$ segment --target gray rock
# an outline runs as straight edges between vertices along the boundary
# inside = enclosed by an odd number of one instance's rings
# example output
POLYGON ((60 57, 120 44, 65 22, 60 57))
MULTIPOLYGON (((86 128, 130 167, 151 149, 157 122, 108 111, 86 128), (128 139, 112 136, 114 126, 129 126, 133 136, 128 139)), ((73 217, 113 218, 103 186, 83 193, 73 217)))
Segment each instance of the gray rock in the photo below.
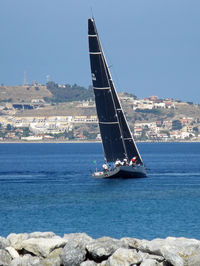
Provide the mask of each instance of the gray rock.
POLYGON ((137 254, 137 252, 131 249, 118 248, 113 254, 112 254, 106 262, 106 266, 128 266, 136 264, 137 265, 142 262, 142 260, 141 256, 137 254))
POLYGON ((158 262, 152 259, 147 259, 143 261, 140 265, 141 266, 158 266, 162 265, 158 262))
POLYGON ((143 241, 135 238, 125 237, 127 238, 121 238, 120 241, 121 241, 129 247, 129 248, 138 249, 139 245, 140 247, 140 242, 143 241))
POLYGON ((61 264, 61 255, 60 257, 62 250, 62 248, 58 248, 60 249, 56 249, 49 254, 48 257, 42 260, 41 259, 40 265, 45 266, 60 266, 61 264))
POLYGON ((32 253, 37 256, 40 257, 46 258, 53 250, 62 247, 64 247, 67 241, 67 240, 64 239, 60 237, 56 237, 58 238, 30 238, 21 242, 21 247, 27 251, 32 253))
POLYGON ((93 261, 88 260, 83 262, 79 265, 82 266, 98 266, 96 265, 98 264, 93 261))
POLYGON ((92 238, 85 234, 71 234, 69 235, 65 235, 64 238, 67 242, 67 243, 62 251, 62 256, 61 254, 62 260, 62 262, 64 266, 77 266, 81 264, 86 258, 86 253, 87 253, 86 249, 86 245, 92 241, 92 238))
POLYGON ((28 239, 29 235, 26 233, 19 234, 11 233, 13 234, 8 235, 7 240, 10 242, 10 246, 17 250, 21 250, 22 248, 22 244, 21 246, 22 241, 23 241, 27 239, 28 239))
POLYGON ((27 254, 22 257, 20 257, 13 259, 10 265, 11 266, 41 266, 40 259, 38 257, 34 257, 28 254, 27 254))
POLYGON ((106 266, 107 261, 102 261, 102 262, 97 264, 97 266, 106 266))
POLYGON ((72 240, 76 239, 76 241, 78 241, 85 245, 94 240, 94 239, 89 236, 85 233, 73 233, 69 234, 64 234, 64 237, 63 238, 69 241, 72 240))
POLYGON ((29 234, 29 238, 50 238, 57 237, 55 233, 51 232, 34 232, 29 234))
POLYGON ((146 253, 139 251, 138 253, 142 258, 144 260, 150 259, 155 260, 160 263, 164 261, 165 260, 164 257, 160 256, 147 253, 146 253))
POLYGON ((165 258, 165 260, 175 266, 190 265, 200 265, 200 241, 198 240, 193 239, 179 238, 169 237, 165 239, 155 239, 151 241, 143 240, 139 241, 138 244, 138 248, 140 251, 152 254, 159 255, 165 258))
POLYGON ((12 258, 13 259, 19 257, 19 255, 17 251, 12 247, 7 247, 6 246, 5 251, 6 249, 12 258))
POLYGON ((8 252, 2 249, 0 249, 0 264, 1 266, 5 266, 10 265, 11 261, 11 257, 8 252))
POLYGON ((137 249, 145 253, 148 253, 156 255, 162 256, 161 247, 163 247, 164 246, 166 242, 165 243, 165 239, 160 239, 158 238, 151 241, 145 240, 139 240, 137 243, 137 249))
POLYGON ((200 250, 199 246, 198 248, 193 245, 184 246, 184 242, 182 247, 179 246, 165 245, 161 250, 165 259, 173 265, 176 266, 183 266, 187 265, 192 266, 199 266, 200 264, 200 250))
POLYGON ((0 249, 4 249, 10 245, 9 241, 5 238, 4 237, 0 237, 0 249))
POLYGON ((160 248, 163 257, 174 266, 179 266, 186 265, 195 266, 200 265, 200 241, 198 240, 193 239, 179 238, 169 237, 165 239, 165 245, 160 248))
POLYGON ((184 266, 184 258, 180 256, 182 254, 178 252, 181 250, 174 246, 170 246, 164 245, 166 246, 162 247, 161 251, 166 260, 172 264, 172 265, 177 266, 184 266))
POLYGON ((110 256, 119 248, 127 248, 127 245, 122 241, 108 237, 103 237, 93 241, 86 245, 86 248, 89 254, 89 255, 94 261, 99 262, 100 262, 107 259, 110 256))

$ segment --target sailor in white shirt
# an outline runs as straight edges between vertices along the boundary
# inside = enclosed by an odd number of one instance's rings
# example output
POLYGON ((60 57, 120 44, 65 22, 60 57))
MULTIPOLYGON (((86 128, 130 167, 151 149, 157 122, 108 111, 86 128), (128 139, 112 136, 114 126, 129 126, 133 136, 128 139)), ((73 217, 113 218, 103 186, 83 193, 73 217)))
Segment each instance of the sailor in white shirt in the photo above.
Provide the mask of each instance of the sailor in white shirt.
POLYGON ((107 164, 103 164, 102 166, 104 171, 108 171, 108 165, 107 164))

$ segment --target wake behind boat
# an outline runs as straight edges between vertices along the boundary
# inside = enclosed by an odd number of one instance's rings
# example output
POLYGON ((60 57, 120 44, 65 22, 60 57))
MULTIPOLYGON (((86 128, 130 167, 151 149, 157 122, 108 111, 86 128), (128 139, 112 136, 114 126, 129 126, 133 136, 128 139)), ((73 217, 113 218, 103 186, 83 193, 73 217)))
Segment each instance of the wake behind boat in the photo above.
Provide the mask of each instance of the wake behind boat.
POLYGON ((103 166, 103 171, 97 171, 91 175, 97 178, 127 178, 142 177, 146 176, 146 171, 141 157, 135 143, 122 108, 106 61, 97 31, 94 19, 93 18, 88 20, 88 27, 89 49, 90 61, 92 78, 93 88, 95 96, 97 115, 104 152, 105 163, 103 166))

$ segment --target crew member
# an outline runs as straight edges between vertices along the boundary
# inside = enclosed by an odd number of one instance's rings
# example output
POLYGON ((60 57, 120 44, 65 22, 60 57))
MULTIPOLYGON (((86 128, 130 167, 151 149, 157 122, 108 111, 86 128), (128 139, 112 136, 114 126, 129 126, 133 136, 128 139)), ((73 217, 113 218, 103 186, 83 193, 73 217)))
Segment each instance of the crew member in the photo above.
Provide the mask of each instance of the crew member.
POLYGON ((117 167, 121 165, 122 165, 121 161, 117 159, 114 165, 116 167, 117 167))
POLYGON ((137 164, 137 159, 138 158, 134 157, 130 160, 130 165, 133 166, 136 164, 137 164))
POLYGON ((123 164, 124 166, 128 165, 128 162, 126 158, 124 159, 123 160, 123 164))
POLYGON ((103 164, 102 166, 104 171, 106 171, 104 172, 108 171, 108 165, 107 164, 103 164))

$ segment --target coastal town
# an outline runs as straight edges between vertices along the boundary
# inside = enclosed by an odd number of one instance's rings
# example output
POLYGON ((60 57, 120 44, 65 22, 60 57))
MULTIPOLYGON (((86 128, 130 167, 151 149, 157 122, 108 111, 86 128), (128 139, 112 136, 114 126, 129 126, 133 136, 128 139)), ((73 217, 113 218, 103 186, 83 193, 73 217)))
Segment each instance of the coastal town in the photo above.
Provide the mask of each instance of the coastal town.
MULTIPOLYGON (((13 141, 73 141, 101 141, 95 107, 94 99, 79 100, 66 103, 53 103, 46 101, 46 97, 52 93, 48 91, 47 86, 35 83, 28 86, 19 86, 11 87, 2 85, 0 88, 0 142, 13 141), (11 90, 15 92, 15 99, 10 98, 5 94, 10 94, 11 90), (22 91, 26 93, 30 97, 23 99, 24 95, 22 91)), ((156 96, 151 96, 143 99, 139 99, 127 93, 121 93, 119 96, 129 122, 131 130, 136 141, 160 142, 167 141, 200 141, 200 106, 191 102, 185 102, 169 98, 167 99, 160 99, 156 96)))

